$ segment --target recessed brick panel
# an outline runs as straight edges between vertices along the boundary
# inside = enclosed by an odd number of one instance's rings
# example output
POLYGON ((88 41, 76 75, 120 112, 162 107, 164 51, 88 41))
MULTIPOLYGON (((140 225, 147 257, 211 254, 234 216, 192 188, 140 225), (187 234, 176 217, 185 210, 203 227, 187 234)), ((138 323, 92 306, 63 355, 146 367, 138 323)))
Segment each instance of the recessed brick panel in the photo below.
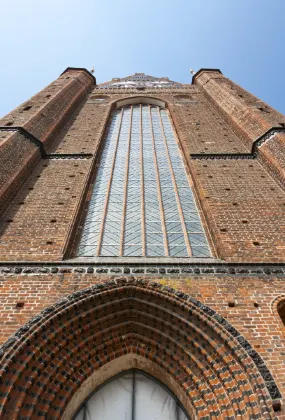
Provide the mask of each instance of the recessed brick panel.
POLYGON ((0 248, 1 260, 11 261, 36 260, 61 260, 64 252, 69 233, 77 211, 88 175, 91 164, 89 160, 42 160, 22 189, 17 195, 4 215, 0 227, 0 248))

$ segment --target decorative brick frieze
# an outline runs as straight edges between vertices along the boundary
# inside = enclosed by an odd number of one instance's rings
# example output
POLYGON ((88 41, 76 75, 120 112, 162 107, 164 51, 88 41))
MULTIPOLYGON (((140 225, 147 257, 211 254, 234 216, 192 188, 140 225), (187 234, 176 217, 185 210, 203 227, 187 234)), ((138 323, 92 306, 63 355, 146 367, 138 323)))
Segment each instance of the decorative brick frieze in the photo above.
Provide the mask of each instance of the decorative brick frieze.
POLYGON ((90 261, 80 262, 65 261, 60 263, 49 262, 43 263, 32 262, 22 263, 0 263, 0 282, 4 280, 1 275, 5 276, 15 274, 28 275, 39 274, 76 273, 90 273, 105 274, 109 276, 115 276, 123 273, 131 276, 144 274, 148 276, 176 277, 188 277, 190 273, 191 275, 214 276, 249 277, 254 277, 258 275, 266 278, 271 276, 283 278, 285 275, 285 264, 259 264, 215 263, 191 263, 187 262, 183 263, 175 262, 164 263, 154 262, 150 262, 143 265, 138 261, 135 263, 130 263, 122 261, 112 262, 107 263, 103 258, 101 262, 94 263, 90 261))
POLYGON ((93 156, 93 154, 87 153, 74 153, 64 154, 56 153, 52 153, 47 155, 43 158, 50 160, 60 160, 64 159, 71 160, 71 159, 78 160, 91 159, 93 156))
POLYGON ((3 384, 0 397, 2 414, 14 420, 18 416, 36 417, 42 415, 47 417, 60 418, 73 394, 78 390, 91 373, 124 354, 135 353, 165 369, 175 379, 177 391, 186 393, 198 418, 218 416, 223 419, 230 415, 234 418, 242 412, 250 418, 270 419, 274 417, 270 402, 269 395, 275 400, 282 397, 264 361, 243 336, 216 312, 187 294, 148 280, 118 277, 113 280, 74 293, 46 308, 22 327, 0 347, 1 371, 3 384))

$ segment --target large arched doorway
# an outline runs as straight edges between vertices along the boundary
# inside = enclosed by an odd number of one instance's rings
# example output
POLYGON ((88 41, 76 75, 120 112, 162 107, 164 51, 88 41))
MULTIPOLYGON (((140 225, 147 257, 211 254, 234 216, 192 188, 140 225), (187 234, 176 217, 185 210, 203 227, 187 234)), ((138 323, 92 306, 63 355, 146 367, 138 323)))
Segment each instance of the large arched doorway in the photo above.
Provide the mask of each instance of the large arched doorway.
POLYGON ((281 397, 273 379, 264 362, 243 336, 224 319, 202 303, 183 293, 157 283, 129 277, 119 278, 81 290, 63 299, 45 310, 25 325, 0 348, 0 363, 2 378, 0 401, 0 414, 9 420, 18 419, 23 415, 27 418, 69 419, 73 417, 92 391, 117 374, 135 368, 148 373, 168 387, 185 408, 188 416, 195 419, 240 418, 273 419, 272 400, 281 397))

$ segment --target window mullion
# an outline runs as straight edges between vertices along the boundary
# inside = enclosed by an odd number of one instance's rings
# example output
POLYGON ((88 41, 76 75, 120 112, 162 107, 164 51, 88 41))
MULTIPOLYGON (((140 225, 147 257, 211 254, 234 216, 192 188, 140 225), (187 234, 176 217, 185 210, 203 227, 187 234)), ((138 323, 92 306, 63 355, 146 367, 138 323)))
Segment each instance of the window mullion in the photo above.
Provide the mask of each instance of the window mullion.
POLYGON ((153 149, 153 153, 155 168, 157 185, 157 189, 159 202, 161 221, 164 241, 165 256, 169 256, 168 244, 166 228, 164 212, 163 205, 161 190, 160 183, 160 178, 158 168, 157 158, 156 154, 155 143, 153 128, 153 125, 151 111, 151 106, 149 106, 150 125, 151 131, 153 149))
POLYGON ((157 111, 158 111, 161 128, 164 143, 166 151, 166 154, 168 162, 172 180, 174 190, 179 214, 185 242, 189 257, 192 256, 192 252, 188 236, 185 222, 184 218, 181 204, 175 177, 172 165, 167 142, 161 116, 160 109, 161 108, 157 107, 157 111))
POLYGON ((112 182, 116 159, 119 141, 122 123, 123 117, 123 112, 124 112, 123 108, 122 108, 120 116, 120 121, 117 135, 115 148, 110 175, 106 196, 104 207, 104 208, 103 216, 100 228, 100 234, 98 242, 98 244, 96 252, 96 256, 99 256, 101 248, 104 230, 105 223, 107 212, 112 182))
POLYGON ((126 160, 125 176, 124 195, 123 211, 122 218, 121 234, 120 241, 120 256, 123 256, 124 251, 124 247, 125 225, 126 217, 127 199, 128 185, 129 165, 130 151, 132 132, 132 124, 133 106, 131 106, 130 115, 130 123, 129 127, 128 144, 126 160))
POLYGON ((144 194, 144 173, 143 152, 143 135, 142 114, 142 105, 140 105, 140 159, 141 181, 141 215, 142 237, 142 256, 146 256, 146 241, 145 220, 145 204, 144 199, 145 201, 144 194))
POLYGON ((83 416, 83 420, 87 420, 87 406, 88 402, 85 402, 84 405, 84 409, 83 407, 84 412, 83 416))
POLYGON ((132 382, 132 406, 131 411, 132 409, 131 416, 131 420, 135 420, 135 391, 136 393, 135 384, 136 386, 135 377, 135 372, 133 369, 132 382))

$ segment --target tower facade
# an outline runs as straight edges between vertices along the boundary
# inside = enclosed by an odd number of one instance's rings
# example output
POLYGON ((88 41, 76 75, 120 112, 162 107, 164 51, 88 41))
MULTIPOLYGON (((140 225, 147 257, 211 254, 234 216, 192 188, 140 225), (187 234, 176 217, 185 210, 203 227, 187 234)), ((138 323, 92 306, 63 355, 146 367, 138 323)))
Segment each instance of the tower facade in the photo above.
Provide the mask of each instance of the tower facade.
POLYGON ((97 85, 94 76, 84 69, 68 67, 57 80, 0 120, 0 312, 1 326, 0 369, 0 419, 91 419, 95 418, 162 419, 285 419, 284 403, 285 389, 285 191, 285 117, 228 79, 218 69, 202 69, 193 76, 192 84, 180 84, 165 77, 157 78, 140 73, 97 85))

